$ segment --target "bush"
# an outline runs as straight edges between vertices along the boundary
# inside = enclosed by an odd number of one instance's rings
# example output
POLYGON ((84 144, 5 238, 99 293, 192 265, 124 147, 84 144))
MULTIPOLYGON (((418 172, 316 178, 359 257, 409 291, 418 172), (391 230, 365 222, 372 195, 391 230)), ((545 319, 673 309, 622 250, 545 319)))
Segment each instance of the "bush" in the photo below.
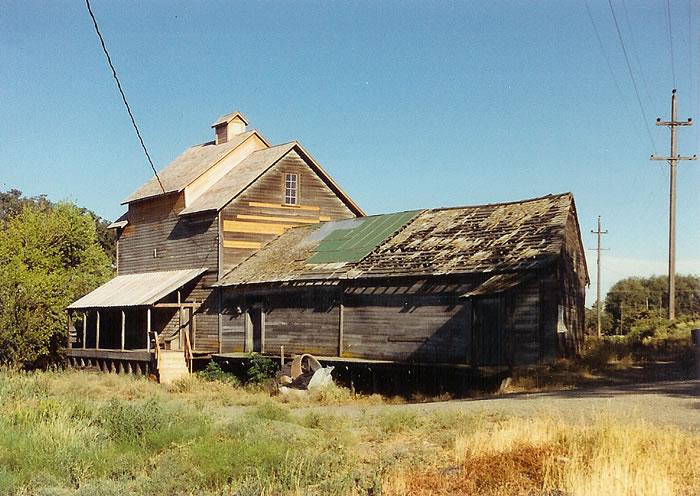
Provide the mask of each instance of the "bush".
POLYGON ((240 385, 240 381, 233 374, 223 371, 219 364, 212 360, 207 365, 205 369, 197 373, 198 377, 206 381, 213 382, 219 382, 236 386, 240 385))
POLYGON ((248 382, 254 384, 261 384, 274 377, 279 368, 277 362, 272 359, 256 353, 250 353, 250 364, 247 373, 248 382))

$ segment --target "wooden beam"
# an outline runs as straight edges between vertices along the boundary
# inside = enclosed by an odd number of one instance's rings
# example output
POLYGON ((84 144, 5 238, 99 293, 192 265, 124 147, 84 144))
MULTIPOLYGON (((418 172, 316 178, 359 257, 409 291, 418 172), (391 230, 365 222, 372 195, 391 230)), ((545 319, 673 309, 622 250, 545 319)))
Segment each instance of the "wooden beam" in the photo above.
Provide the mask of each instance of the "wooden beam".
POLYGON ((343 353, 344 329, 344 307, 343 298, 341 293, 339 305, 339 324, 338 347, 338 356, 342 357, 343 353))
POLYGON ((294 225, 290 224, 276 224, 252 222, 224 220, 224 232, 246 233, 253 234, 274 234, 278 235, 281 234, 294 225))
POLYGON ((149 306, 147 309, 147 325, 146 344, 146 348, 149 353, 150 351, 150 345, 151 323, 151 309, 149 306))
POLYGON ((289 205, 269 203, 261 202, 256 202, 252 201, 248 203, 250 207, 270 208, 281 209, 304 210, 316 211, 320 211, 320 207, 318 206, 304 205, 306 206, 298 205, 289 205))
POLYGON ((86 349, 87 326, 87 312, 82 312, 83 318, 83 323, 82 344, 82 349, 86 349))
POLYGON ((181 292, 178 288, 177 293, 178 315, 178 338, 180 349, 183 349, 184 344, 182 334, 182 326, 183 322, 182 313, 183 310, 181 298, 181 292))
POLYGON ((284 217, 272 216, 257 215, 241 214, 237 214, 236 217, 243 220, 257 220, 271 222, 286 222, 296 224, 298 223, 311 224, 319 223, 326 216, 321 216, 317 218, 284 217))
POLYGON ((100 312, 98 309, 96 312, 96 343, 95 347, 96 349, 100 349, 100 312))
POLYGON ((125 312, 122 308, 121 313, 121 350, 124 351, 125 347, 125 312))
POLYGON ((72 320, 72 316, 70 310, 67 310, 67 346, 69 349, 73 347, 71 337, 72 320))
POLYGON ((258 249, 262 247, 262 243, 254 241, 230 240, 224 240, 223 243, 224 248, 250 249, 258 249))
POLYGON ((260 353, 265 353, 265 312, 264 305, 261 304, 260 309, 260 353))
POLYGON ((194 302, 183 302, 179 303, 159 303, 152 305, 155 308, 176 308, 176 309, 181 307, 186 308, 192 308, 197 306, 198 305, 194 302))

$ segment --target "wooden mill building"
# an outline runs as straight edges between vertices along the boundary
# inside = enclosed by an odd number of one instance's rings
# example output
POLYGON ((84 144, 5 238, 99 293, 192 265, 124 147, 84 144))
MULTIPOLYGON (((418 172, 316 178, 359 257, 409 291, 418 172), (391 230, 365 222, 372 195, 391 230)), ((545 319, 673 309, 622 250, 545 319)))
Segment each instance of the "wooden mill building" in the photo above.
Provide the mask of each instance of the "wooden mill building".
POLYGON ((191 147, 159 173, 160 181, 152 179, 124 201, 128 211, 112 225, 118 238, 117 277, 69 306, 69 316, 82 316, 67 354, 73 364, 93 364, 108 368, 182 367, 193 356, 239 357, 253 351, 270 354, 312 353, 331 360, 348 362, 435 363, 459 366, 509 365, 531 363, 579 352, 583 336, 584 291, 588 277, 573 196, 569 193, 510 203, 404 212, 367 217, 298 142, 272 146, 255 130, 246 131, 247 122, 239 112, 225 116, 213 123, 216 140, 191 147))

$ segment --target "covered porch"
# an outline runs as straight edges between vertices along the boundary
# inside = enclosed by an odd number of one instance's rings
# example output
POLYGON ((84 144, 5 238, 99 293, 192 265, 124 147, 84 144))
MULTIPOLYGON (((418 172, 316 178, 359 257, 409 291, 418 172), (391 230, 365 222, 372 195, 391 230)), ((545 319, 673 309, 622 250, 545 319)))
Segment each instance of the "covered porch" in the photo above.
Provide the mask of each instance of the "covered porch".
POLYGON ((197 280, 206 270, 206 268, 122 275, 116 277, 70 305, 67 309, 68 346, 66 352, 68 364, 75 367, 94 367, 107 372, 146 374, 156 371, 162 354, 167 351, 180 354, 183 363, 191 361, 196 327, 196 311, 201 302, 189 301, 187 297, 197 280))

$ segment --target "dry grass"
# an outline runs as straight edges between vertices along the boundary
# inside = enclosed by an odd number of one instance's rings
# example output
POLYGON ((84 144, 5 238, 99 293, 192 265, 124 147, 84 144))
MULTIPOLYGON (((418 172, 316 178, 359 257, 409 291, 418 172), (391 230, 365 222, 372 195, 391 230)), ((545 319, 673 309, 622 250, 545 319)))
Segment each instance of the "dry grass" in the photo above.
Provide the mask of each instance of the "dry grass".
POLYGON ((552 419, 521 419, 512 418, 482 427, 471 433, 456 435, 452 452, 454 464, 446 469, 434 467, 426 470, 402 470, 389 475, 385 483, 385 493, 394 495, 423 494, 505 495, 562 494, 574 496, 629 496, 694 495, 700 491, 700 467, 691 461, 700 458, 700 438, 674 428, 661 428, 637 421, 622 423, 604 419, 594 425, 584 426, 569 425, 552 419))
POLYGON ((331 494, 442 495, 615 495, 628 496, 700 494, 700 467, 692 462, 700 457, 700 436, 674 428, 661 427, 630 419, 602 419, 590 424, 568 424, 551 417, 519 418, 496 414, 470 414, 451 409, 431 413, 389 405, 364 409, 378 398, 356 399, 343 389, 285 401, 260 389, 249 389, 194 378, 166 387, 134 377, 74 372, 29 374, 0 371, 0 494, 18 495, 49 494, 193 494, 212 495, 235 494, 313 495, 331 494), (333 408, 331 413, 303 407, 325 404, 358 406, 352 416, 344 408, 333 408), (236 409, 219 408, 229 405, 242 405, 236 409))

